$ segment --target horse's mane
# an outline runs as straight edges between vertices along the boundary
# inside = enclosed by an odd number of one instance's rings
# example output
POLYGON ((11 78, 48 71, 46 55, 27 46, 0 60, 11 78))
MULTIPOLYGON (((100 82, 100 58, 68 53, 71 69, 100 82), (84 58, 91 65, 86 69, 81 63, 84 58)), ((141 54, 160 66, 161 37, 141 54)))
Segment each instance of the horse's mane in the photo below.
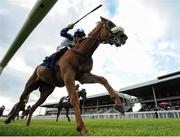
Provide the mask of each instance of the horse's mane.
MULTIPOLYGON (((100 21, 99 21, 95 24, 97 24, 95 28, 87 35, 89 36, 93 34, 93 33, 99 29, 100 29, 101 25, 102 25, 104 24, 100 21)), ((108 23, 108 25, 110 29, 116 26, 112 21, 108 20, 106 20, 108 23)))
POLYGON ((101 19, 101 21, 98 21, 96 24, 95 28, 90 31, 90 34, 89 32, 87 36, 89 36, 78 40, 75 47, 74 48, 75 50, 81 53, 82 50, 84 50, 84 45, 87 45, 87 42, 89 42, 85 40, 89 37, 95 37, 97 33, 100 33, 98 31, 101 29, 104 24, 108 26, 106 27, 110 29, 113 28, 115 26, 116 26, 112 21, 105 19, 101 19))
POLYGON ((79 44, 86 39, 85 37, 83 38, 81 38, 77 40, 78 45, 79 44))
POLYGON ((93 34, 91 33, 93 33, 98 29, 99 29, 102 24, 101 21, 99 21, 95 24, 97 24, 95 28, 87 35, 89 36, 93 34))

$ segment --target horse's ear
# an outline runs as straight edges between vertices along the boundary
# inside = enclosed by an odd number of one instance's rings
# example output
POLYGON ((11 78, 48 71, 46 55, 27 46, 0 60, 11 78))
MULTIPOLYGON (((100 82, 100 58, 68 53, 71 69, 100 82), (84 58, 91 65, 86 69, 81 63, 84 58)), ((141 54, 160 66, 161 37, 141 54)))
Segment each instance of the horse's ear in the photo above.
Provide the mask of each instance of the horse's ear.
POLYGON ((100 16, 102 22, 108 21, 107 20, 107 19, 103 17, 100 16))

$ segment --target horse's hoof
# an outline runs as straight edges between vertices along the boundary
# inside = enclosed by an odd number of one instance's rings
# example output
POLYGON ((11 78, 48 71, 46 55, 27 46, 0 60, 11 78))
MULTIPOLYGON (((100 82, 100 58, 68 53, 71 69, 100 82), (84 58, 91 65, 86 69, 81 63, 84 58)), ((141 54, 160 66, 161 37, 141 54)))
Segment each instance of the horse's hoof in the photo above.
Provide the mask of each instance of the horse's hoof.
POLYGON ((10 119, 6 119, 4 122, 6 124, 8 124, 12 121, 10 119))
POLYGON ((81 135, 86 136, 90 135, 89 134, 89 130, 86 128, 85 128, 80 131, 81 135))
POLYGON ((81 133, 81 135, 86 136, 89 134, 89 130, 86 128, 85 127, 81 129, 81 128, 78 127, 75 129, 81 133))
POLYGON ((30 126, 30 123, 28 122, 27 121, 26 126, 30 126))
POLYGON ((123 107, 121 106, 115 105, 114 109, 115 107, 115 111, 116 110, 122 114, 123 116, 125 112, 123 107))

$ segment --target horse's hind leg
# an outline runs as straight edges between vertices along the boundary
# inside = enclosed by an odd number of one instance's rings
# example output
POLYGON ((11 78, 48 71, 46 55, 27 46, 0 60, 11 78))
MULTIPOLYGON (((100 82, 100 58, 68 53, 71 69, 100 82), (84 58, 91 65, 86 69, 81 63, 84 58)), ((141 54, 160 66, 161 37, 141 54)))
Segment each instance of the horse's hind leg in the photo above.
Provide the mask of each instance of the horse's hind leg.
POLYGON ((19 102, 16 104, 14 106, 9 114, 7 119, 5 121, 6 125, 7 124, 11 122, 11 120, 24 103, 25 102, 28 100, 29 96, 30 93, 34 90, 38 89, 39 87, 39 79, 36 73, 36 70, 38 69, 36 69, 28 81, 25 86, 25 88, 22 94, 21 94, 19 102))
POLYGON ((29 115, 25 115, 25 119, 23 120, 26 120, 28 116, 29 115))
POLYGON ((80 106, 81 115, 82 113, 82 106, 80 104, 79 108, 80 106))
POLYGON ((56 121, 57 122, 61 111, 63 107, 63 106, 59 104, 58 107, 58 111, 56 121))
POLYGON ((40 89, 40 97, 36 103, 32 106, 29 112, 28 121, 27 122, 27 126, 31 125, 30 124, 31 118, 33 113, 36 109, 36 108, 42 104, 43 102, 44 104, 44 102, 48 96, 52 93, 55 87, 47 84, 42 85, 44 86, 41 85, 39 91, 40 89))
POLYGON ((70 119, 68 113, 69 115, 69 108, 65 108, 66 110, 66 118, 67 116, 69 123, 70 121, 70 119))
POLYGON ((99 76, 89 73, 87 73, 83 75, 80 80, 81 83, 98 83, 104 85, 105 89, 106 88, 110 95, 113 100, 114 100, 115 104, 115 109, 122 113, 123 115, 124 113, 124 111, 122 103, 118 95, 108 82, 104 77, 99 76))

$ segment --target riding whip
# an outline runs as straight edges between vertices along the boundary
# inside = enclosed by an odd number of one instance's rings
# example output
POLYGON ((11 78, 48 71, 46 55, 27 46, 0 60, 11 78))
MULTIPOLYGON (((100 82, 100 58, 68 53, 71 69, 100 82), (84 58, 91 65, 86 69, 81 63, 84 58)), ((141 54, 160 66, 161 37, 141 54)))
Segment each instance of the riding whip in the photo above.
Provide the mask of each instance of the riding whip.
POLYGON ((74 23, 73 22, 74 25, 77 24, 77 23, 88 15, 96 10, 102 6, 102 4, 101 4, 95 8, 91 11, 82 17, 74 23))

